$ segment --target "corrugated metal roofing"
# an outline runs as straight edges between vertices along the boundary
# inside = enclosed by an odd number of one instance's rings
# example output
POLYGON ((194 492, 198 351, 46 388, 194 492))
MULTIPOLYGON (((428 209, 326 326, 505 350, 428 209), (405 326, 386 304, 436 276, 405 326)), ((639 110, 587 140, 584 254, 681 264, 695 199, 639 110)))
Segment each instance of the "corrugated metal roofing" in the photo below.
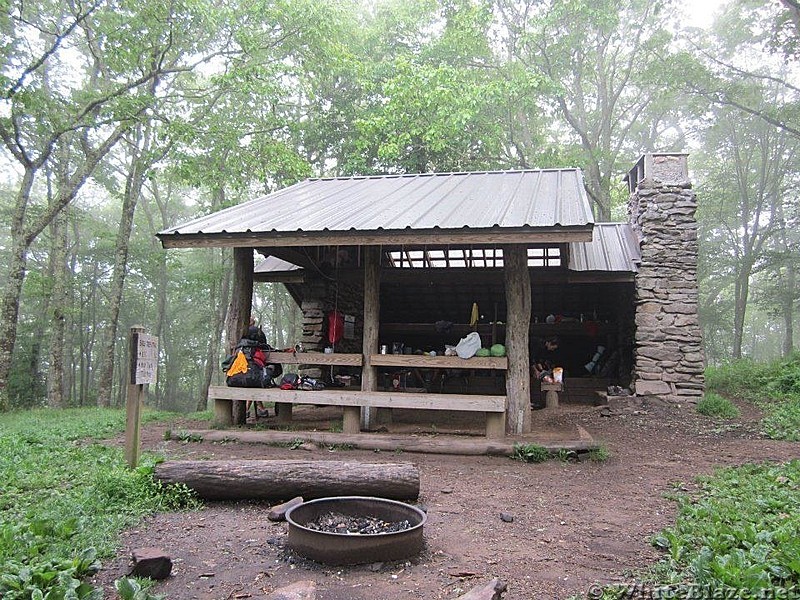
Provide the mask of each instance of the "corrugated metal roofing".
POLYGON ((280 273, 299 270, 302 267, 286 261, 274 256, 268 256, 257 264, 254 266, 254 273, 280 273))
POLYGON ((637 266, 641 259, 639 244, 635 233, 629 223, 598 223, 594 225, 592 242, 574 242, 569 244, 569 269, 574 271, 637 272, 637 266))
POLYGON ((411 230, 472 230, 529 228, 590 227, 594 222, 580 169, 547 169, 516 171, 399 175, 362 177, 310 179, 273 193, 160 232, 159 236, 166 245, 169 239, 187 235, 213 238, 220 235, 293 233, 324 234, 343 232, 406 231, 411 230))

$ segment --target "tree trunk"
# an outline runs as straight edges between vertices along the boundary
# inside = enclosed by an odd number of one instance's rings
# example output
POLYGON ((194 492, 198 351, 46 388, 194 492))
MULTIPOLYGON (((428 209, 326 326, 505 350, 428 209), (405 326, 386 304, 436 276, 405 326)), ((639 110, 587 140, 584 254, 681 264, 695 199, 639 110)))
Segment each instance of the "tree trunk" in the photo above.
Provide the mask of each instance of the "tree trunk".
POLYGON ((379 497, 400 500, 412 500, 418 498, 420 486, 418 467, 409 463, 362 463, 338 461, 266 460, 247 460, 225 461, 204 460, 200 461, 167 461, 156 466, 155 476, 166 484, 182 483, 193 489, 202 498, 212 500, 234 500, 247 499, 270 500, 286 500, 300 495, 305 499, 347 495, 379 497))
POLYGON ((199 391, 196 407, 196 411, 203 411, 207 409, 208 388, 212 383, 214 372, 219 368, 220 350, 221 342, 230 292, 231 278, 231 272, 229 268, 225 268, 225 249, 218 252, 220 260, 223 266, 220 278, 212 284, 211 293, 211 305, 213 321, 205 367, 203 382, 199 391))
MULTIPOLYGON (((226 350, 228 354, 232 353, 240 338, 246 333, 252 308, 253 284, 253 271, 254 265, 253 248, 234 248, 233 269, 233 288, 227 316, 226 331, 226 350)), ((233 423, 237 425, 244 424, 246 419, 245 403, 235 402, 233 406, 233 423)))
POLYGON ((745 317, 749 293, 749 281, 752 268, 748 262, 742 261, 737 274, 735 285, 734 318, 734 326, 732 356, 735 359, 742 359, 743 338, 745 317))
POLYGON ((19 303, 26 272, 29 242, 24 238, 23 228, 26 211, 34 176, 34 171, 26 169, 18 192, 10 228, 10 244, 8 278, 3 290, 0 318, 0 411, 6 411, 10 405, 7 386, 17 334, 17 324, 19 313, 19 303))
POLYGON ((104 345, 100 353, 100 361, 97 406, 110 406, 114 368, 115 349, 119 325, 119 318, 128 264, 128 255, 135 210, 140 197, 144 180, 152 159, 148 156, 150 147, 150 129, 148 125, 142 135, 140 126, 136 130, 137 139, 133 140, 133 152, 127 176, 120 223, 115 245, 115 259, 111 284, 108 296, 109 315, 104 345))
POLYGON ((527 264, 527 248, 523 245, 507 245, 503 247, 505 285, 507 308, 506 347, 508 359, 506 378, 507 412, 506 431, 514 435, 531 432, 530 381, 529 334, 531 307, 531 297, 530 276, 527 264))
POLYGON ((794 310, 794 291, 796 288, 796 272, 794 266, 790 260, 787 265, 787 274, 785 283, 787 292, 781 304, 781 311, 784 324, 784 335, 782 347, 782 356, 786 358, 792 354, 794 349, 793 334, 794 310))
MULTIPOLYGON (((218 258, 220 265, 220 275, 211 282, 209 308, 211 312, 212 325, 202 383, 197 396, 196 411, 206 410, 207 406, 208 389, 212 382, 214 373, 219 367, 221 337, 225 321, 231 278, 230 269, 224 267, 226 263, 224 250, 215 251, 212 257, 212 265, 216 264, 218 258)), ((213 193, 212 210, 218 210, 225 200, 225 189, 219 186, 213 193)))
POLYGON ((61 408, 65 406, 65 379, 64 361, 66 342, 66 320, 65 309, 68 299, 67 284, 67 211, 66 208, 51 224, 51 232, 52 238, 50 259, 52 276, 51 307, 51 329, 49 339, 49 364, 47 398, 49 406, 53 408, 61 408))

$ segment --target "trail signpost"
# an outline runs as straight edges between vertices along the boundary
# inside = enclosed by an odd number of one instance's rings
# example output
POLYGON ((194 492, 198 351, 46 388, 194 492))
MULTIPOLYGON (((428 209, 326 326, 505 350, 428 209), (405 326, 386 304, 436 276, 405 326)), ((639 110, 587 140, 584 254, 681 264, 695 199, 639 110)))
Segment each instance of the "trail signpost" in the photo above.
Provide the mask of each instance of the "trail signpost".
POLYGON ((158 356, 158 337, 147 334, 142 326, 135 326, 130 329, 129 348, 130 363, 129 367, 130 379, 127 392, 126 403, 126 421, 125 454, 128 465, 133 468, 138 465, 140 450, 140 423, 141 411, 144 393, 144 385, 156 383, 158 356))

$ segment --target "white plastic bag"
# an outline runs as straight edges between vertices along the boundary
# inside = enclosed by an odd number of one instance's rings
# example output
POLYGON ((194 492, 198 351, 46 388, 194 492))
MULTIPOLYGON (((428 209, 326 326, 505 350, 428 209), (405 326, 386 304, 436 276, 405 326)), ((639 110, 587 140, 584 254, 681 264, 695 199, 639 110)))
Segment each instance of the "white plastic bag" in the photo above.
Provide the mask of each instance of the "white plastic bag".
POLYGON ((476 332, 472 332, 460 340, 456 347, 456 353, 460 358, 465 359, 472 358, 481 347, 481 340, 479 334, 476 332))

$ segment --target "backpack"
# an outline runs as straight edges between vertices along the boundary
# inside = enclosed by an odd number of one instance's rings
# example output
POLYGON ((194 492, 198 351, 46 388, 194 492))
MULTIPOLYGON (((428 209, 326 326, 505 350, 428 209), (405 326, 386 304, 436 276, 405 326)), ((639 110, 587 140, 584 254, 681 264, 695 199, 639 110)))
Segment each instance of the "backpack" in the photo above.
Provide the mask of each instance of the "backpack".
POLYGON ((231 387, 255 387, 262 388, 275 386, 273 378, 279 376, 282 372, 281 364, 267 363, 269 352, 273 350, 270 346, 254 340, 242 338, 236 348, 233 355, 226 358, 222 365, 226 375, 226 384, 231 387))

